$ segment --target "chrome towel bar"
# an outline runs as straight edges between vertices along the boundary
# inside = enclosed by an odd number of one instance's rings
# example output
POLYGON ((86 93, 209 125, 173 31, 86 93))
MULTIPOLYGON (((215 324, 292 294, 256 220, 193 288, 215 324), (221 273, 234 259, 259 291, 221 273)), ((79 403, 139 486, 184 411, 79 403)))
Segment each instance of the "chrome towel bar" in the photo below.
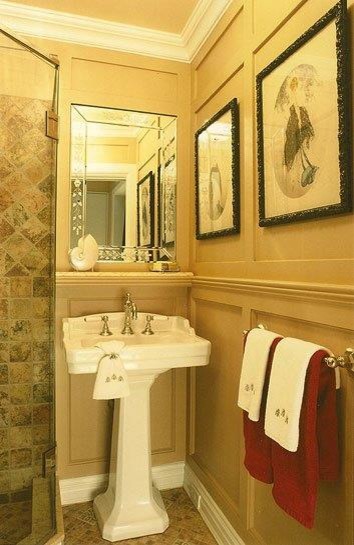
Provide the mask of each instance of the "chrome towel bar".
MULTIPOLYGON (((323 362, 329 367, 332 368, 340 367, 348 370, 349 371, 354 372, 354 348, 347 348, 344 354, 339 356, 328 356, 323 358, 323 362)), ((263 329, 268 329, 264 324, 258 324, 256 328, 263 329)), ((244 330, 243 332, 244 336, 251 330, 244 330)))

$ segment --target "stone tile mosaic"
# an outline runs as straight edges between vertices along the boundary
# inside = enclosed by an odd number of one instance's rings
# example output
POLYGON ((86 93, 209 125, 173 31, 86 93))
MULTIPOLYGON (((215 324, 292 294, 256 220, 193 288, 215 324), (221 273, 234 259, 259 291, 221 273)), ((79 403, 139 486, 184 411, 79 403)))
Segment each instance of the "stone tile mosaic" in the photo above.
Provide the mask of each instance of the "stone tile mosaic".
MULTIPOLYGON (((53 183, 54 161, 54 143, 45 136, 45 115, 49 104, 44 101, 1 95, 0 100, 0 201, 0 503, 8 502, 9 526, 4 535, 0 523, 0 545, 6 542, 17 543, 18 520, 22 523, 27 517, 20 515, 23 500, 30 498, 32 481, 40 472, 41 455, 52 443, 50 427, 52 392, 51 348, 50 299, 53 295, 52 263, 54 259, 53 225, 52 218, 54 199, 53 183), (16 525, 10 541, 11 519, 16 525)), ((22 528, 20 538, 27 533, 22 528)), ((5 511, 5 507, 0 514, 0 521, 5 511)))
MULTIPOLYGON (((155 535, 121 541, 114 543, 125 545, 216 545, 217 543, 205 524, 200 515, 183 489, 176 489, 161 492, 170 520, 170 526, 164 533, 155 535)), ((108 541, 102 539, 92 508, 92 502, 77 504, 63 507, 63 511, 65 532, 65 545, 107 545, 108 541)))
POLYGON ((31 532, 31 522, 32 506, 30 501, 24 501, 26 502, 9 503, 0 505, 0 518, 1 522, 0 533, 0 545, 14 545, 18 543, 31 532))

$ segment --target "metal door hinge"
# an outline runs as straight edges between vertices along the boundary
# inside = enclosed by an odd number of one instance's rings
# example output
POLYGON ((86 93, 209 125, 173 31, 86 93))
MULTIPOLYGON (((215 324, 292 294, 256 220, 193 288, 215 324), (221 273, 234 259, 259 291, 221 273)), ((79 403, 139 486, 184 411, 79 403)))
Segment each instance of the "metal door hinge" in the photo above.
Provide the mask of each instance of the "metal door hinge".
POLYGON ((52 110, 48 110, 47 112, 46 110, 46 136, 53 139, 58 140, 59 140, 59 118, 57 114, 52 110))
POLYGON ((56 471, 56 445, 42 453, 42 474, 43 478, 45 478, 56 471))

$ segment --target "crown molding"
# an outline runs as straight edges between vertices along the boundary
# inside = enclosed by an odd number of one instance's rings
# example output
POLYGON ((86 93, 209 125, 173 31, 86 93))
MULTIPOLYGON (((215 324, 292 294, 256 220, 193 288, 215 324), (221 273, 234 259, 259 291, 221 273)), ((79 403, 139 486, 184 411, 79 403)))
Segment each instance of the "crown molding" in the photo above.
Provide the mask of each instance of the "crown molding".
POLYGON ((13 31, 23 36, 41 38, 70 43, 138 54, 182 62, 190 62, 210 34, 217 23, 233 0, 199 0, 181 34, 166 32, 135 26, 111 22, 105 20, 82 16, 15 3, 4 0, 0 0, 0 11, 1 23, 13 31))

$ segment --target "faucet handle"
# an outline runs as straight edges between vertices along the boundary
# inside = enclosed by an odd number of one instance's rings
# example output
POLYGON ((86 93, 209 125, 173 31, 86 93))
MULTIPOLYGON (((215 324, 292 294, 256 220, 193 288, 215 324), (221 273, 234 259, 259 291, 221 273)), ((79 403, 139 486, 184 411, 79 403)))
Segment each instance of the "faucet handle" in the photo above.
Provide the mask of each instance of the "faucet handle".
POLYGON ((102 315, 101 319, 103 323, 102 330, 100 334, 102 336, 110 336, 114 334, 110 331, 108 323, 109 319, 110 318, 106 315, 102 315))
POLYGON ((152 330, 151 322, 154 320, 154 316, 149 314, 147 314, 146 317, 146 324, 145 328, 142 332, 142 334, 147 335, 153 335, 154 333, 152 330))

